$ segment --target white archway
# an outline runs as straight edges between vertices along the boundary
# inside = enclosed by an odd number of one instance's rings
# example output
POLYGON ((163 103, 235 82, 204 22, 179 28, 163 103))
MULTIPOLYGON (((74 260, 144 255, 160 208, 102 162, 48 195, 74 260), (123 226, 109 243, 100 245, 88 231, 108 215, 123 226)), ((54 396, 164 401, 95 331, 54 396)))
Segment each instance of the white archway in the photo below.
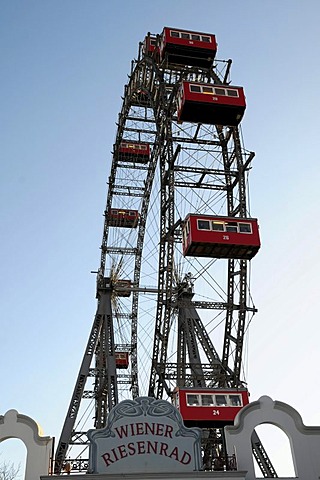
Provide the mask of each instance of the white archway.
MULTIPOLYGON (((288 478, 295 477, 295 473, 292 452, 289 438, 285 432, 282 429, 275 425, 267 423, 264 423, 257 426, 255 429, 262 444, 266 451, 271 462, 277 473, 279 478, 288 478)), ((258 478, 262 478, 263 476, 258 466, 255 469, 257 479, 258 478)))
POLYGON ((269 396, 263 396, 257 401, 250 403, 241 410, 236 417, 234 426, 229 426, 225 427, 226 438, 228 454, 232 454, 236 452, 239 471, 240 470, 248 471, 247 480, 255 480, 256 478, 251 450, 251 436, 253 431, 257 426, 265 423, 274 425, 282 430, 286 434, 289 439, 291 447, 294 470, 294 478, 304 479, 314 479, 319 478, 320 466, 320 427, 310 427, 303 424, 301 417, 297 411, 290 406, 280 401, 273 401, 269 396))
POLYGON ((8 439, 4 440, 0 443, 0 471, 2 475, 6 478, 5 472, 10 472, 10 478, 12 473, 16 474, 13 476, 18 480, 23 480, 25 477, 26 463, 27 455, 27 451, 26 447, 24 443, 21 439, 13 438, 8 439))
POLYGON ((27 452, 26 466, 24 480, 32 480, 39 479, 41 475, 45 475, 49 473, 49 469, 52 453, 53 439, 50 437, 42 437, 38 424, 30 417, 20 414, 15 410, 9 410, 4 416, 0 416, 0 443, 8 439, 16 438, 21 440, 26 447, 27 452))

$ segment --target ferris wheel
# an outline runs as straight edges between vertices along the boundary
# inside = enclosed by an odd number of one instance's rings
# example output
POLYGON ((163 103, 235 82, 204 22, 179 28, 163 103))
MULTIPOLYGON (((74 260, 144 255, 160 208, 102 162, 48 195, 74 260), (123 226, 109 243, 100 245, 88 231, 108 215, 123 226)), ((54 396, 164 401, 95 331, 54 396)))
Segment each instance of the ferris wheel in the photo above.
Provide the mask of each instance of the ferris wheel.
MULTIPOLYGON (((56 454, 56 474, 66 467, 73 471, 85 470, 87 466, 85 430, 78 421, 86 416, 86 410, 80 415, 85 399, 89 400, 89 417, 94 419, 90 428, 105 427, 108 412, 121 400, 145 395, 172 400, 178 408, 187 426, 199 426, 204 430, 203 455, 205 468, 229 467, 224 450, 223 427, 232 422, 239 409, 249 401, 243 370, 243 355, 246 330, 256 310, 250 291, 250 261, 259 250, 260 243, 257 219, 251 217, 247 197, 248 176, 255 153, 244 149, 239 126, 246 108, 243 88, 229 83, 231 61, 216 61, 217 43, 214 35, 164 27, 161 35, 148 34, 139 46, 138 59, 133 61, 128 83, 124 88, 123 103, 119 114, 108 185, 100 264, 97 274, 97 293, 98 307, 56 454), (70 448, 78 446, 78 453, 72 456, 70 448)), ((273 469, 257 437, 253 440, 256 459, 269 476, 273 476, 273 469)))

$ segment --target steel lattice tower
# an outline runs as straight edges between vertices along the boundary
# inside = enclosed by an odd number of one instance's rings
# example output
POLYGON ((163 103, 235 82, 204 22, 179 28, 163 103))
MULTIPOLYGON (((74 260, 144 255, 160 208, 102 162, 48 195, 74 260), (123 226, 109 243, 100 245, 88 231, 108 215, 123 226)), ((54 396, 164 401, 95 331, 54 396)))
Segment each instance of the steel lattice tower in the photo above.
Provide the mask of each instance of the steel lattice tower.
MULTIPOLYGON (((182 81, 195 81, 213 85, 228 85, 232 60, 217 61, 210 67, 171 64, 165 56, 160 62, 156 49, 147 49, 151 38, 149 33, 144 44, 140 44, 138 59, 133 61, 128 83, 124 88, 123 103, 119 116, 108 185, 100 264, 97 274, 97 310, 56 453, 55 472, 59 474, 68 460, 73 471, 87 470, 87 428, 79 426, 81 406, 87 401, 91 405, 89 426, 95 429, 105 427, 107 414, 120 400, 145 394, 159 398, 169 398, 176 386, 233 388, 243 387, 242 366, 245 335, 248 322, 256 311, 249 289, 248 261, 239 259, 219 260, 214 258, 186 259, 181 252, 183 218, 190 212, 209 213, 242 219, 250 216, 246 191, 248 175, 255 154, 243 148, 239 127, 180 122, 177 118, 177 92, 182 81), (128 162, 119 157, 120 145, 122 141, 146 143, 150 146, 149 162, 128 162), (140 213, 137 228, 116 227, 110 220, 109 211, 120 208, 140 213), (117 352, 127 352, 130 358, 128 368, 120 371, 116 363, 117 352), (220 354, 216 344, 218 338, 221 349, 220 354), (74 448, 78 448, 76 456, 72 454, 74 448), (122 282, 130 280, 130 287, 122 282)), ((203 444, 204 460, 209 469, 213 468, 212 450, 224 449, 222 428, 206 431, 203 444)), ((253 440, 253 451, 264 476, 275 477, 274 469, 257 436, 253 440)), ((157 36, 152 39, 159 45, 161 38, 157 36)))

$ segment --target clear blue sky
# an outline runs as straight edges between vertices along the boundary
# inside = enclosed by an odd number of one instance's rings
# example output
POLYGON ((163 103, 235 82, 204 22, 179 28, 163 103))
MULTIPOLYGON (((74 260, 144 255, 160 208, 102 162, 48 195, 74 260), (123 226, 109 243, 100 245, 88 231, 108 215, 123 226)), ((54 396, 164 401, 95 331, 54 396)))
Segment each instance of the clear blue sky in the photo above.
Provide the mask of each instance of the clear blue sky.
POLYGON ((140 1, 78 0, 0 0, 0 30, 1 68, 0 153, 1 265, 2 269, 0 294, 1 328, 0 372, 1 385, 0 415, 13 408, 38 420, 46 434, 59 438, 96 307, 94 270, 99 266, 106 186, 121 99, 132 59, 137 55, 138 44, 147 32, 160 33, 164 25, 215 33, 218 41, 218 59, 233 59, 232 82, 245 87, 248 108, 242 125, 246 148, 257 152, 250 180, 251 214, 259 218, 262 240, 262 250, 252 262, 252 293, 259 311, 250 327, 248 348, 247 377, 253 401, 265 394, 290 404, 300 412, 306 425, 320 425, 319 407, 313 399, 320 397, 319 344, 319 257, 320 223, 317 219, 319 200, 319 94, 320 74, 318 61, 320 4, 317 0, 249 0, 225 2, 213 0, 140 1))

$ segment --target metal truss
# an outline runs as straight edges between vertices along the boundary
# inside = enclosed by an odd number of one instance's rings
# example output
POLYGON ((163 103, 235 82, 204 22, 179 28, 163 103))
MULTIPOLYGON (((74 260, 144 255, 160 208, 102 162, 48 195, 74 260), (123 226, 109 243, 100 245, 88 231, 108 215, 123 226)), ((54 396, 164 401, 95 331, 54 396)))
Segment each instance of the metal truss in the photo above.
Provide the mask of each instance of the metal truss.
MULTIPOLYGON (((227 83, 232 61, 216 63, 211 69, 160 64, 140 47, 138 59, 133 61, 128 83, 124 88, 123 103, 119 116, 108 184, 100 263, 97 273, 97 311, 56 453, 55 472, 60 474, 67 462, 72 473, 86 470, 88 462, 86 427, 79 426, 82 419, 81 407, 85 401, 91 403, 89 427, 100 428, 105 426, 109 410, 123 398, 135 398, 143 393, 157 398, 170 397, 175 386, 236 387, 243 385, 242 372, 243 348, 248 316, 257 312, 249 294, 248 267, 245 260, 217 261, 213 259, 184 259, 181 253, 181 223, 189 212, 208 213, 242 218, 249 216, 246 194, 246 184, 254 153, 243 149, 238 128, 177 122, 176 113, 176 96, 179 83, 184 80, 221 84, 227 83), (119 157, 119 146, 123 140, 149 143, 152 153, 147 164, 124 160, 119 157), (130 230, 110 225, 108 213, 111 208, 123 208, 139 211, 138 227, 130 230), (116 368, 115 353, 122 349, 130 353, 130 364, 126 373, 116 368), (131 279, 130 297, 124 295, 116 283, 122 279, 131 279), (220 327, 221 356, 212 337, 220 327), (152 331, 152 339, 148 338, 148 331, 152 331), (141 372, 146 364, 147 373, 141 372)), ((203 449, 206 469, 214 469, 218 459, 211 452, 225 449, 222 429, 212 429, 203 434, 203 449)), ((274 469, 256 436, 254 447, 258 460, 268 474, 274 469)))

